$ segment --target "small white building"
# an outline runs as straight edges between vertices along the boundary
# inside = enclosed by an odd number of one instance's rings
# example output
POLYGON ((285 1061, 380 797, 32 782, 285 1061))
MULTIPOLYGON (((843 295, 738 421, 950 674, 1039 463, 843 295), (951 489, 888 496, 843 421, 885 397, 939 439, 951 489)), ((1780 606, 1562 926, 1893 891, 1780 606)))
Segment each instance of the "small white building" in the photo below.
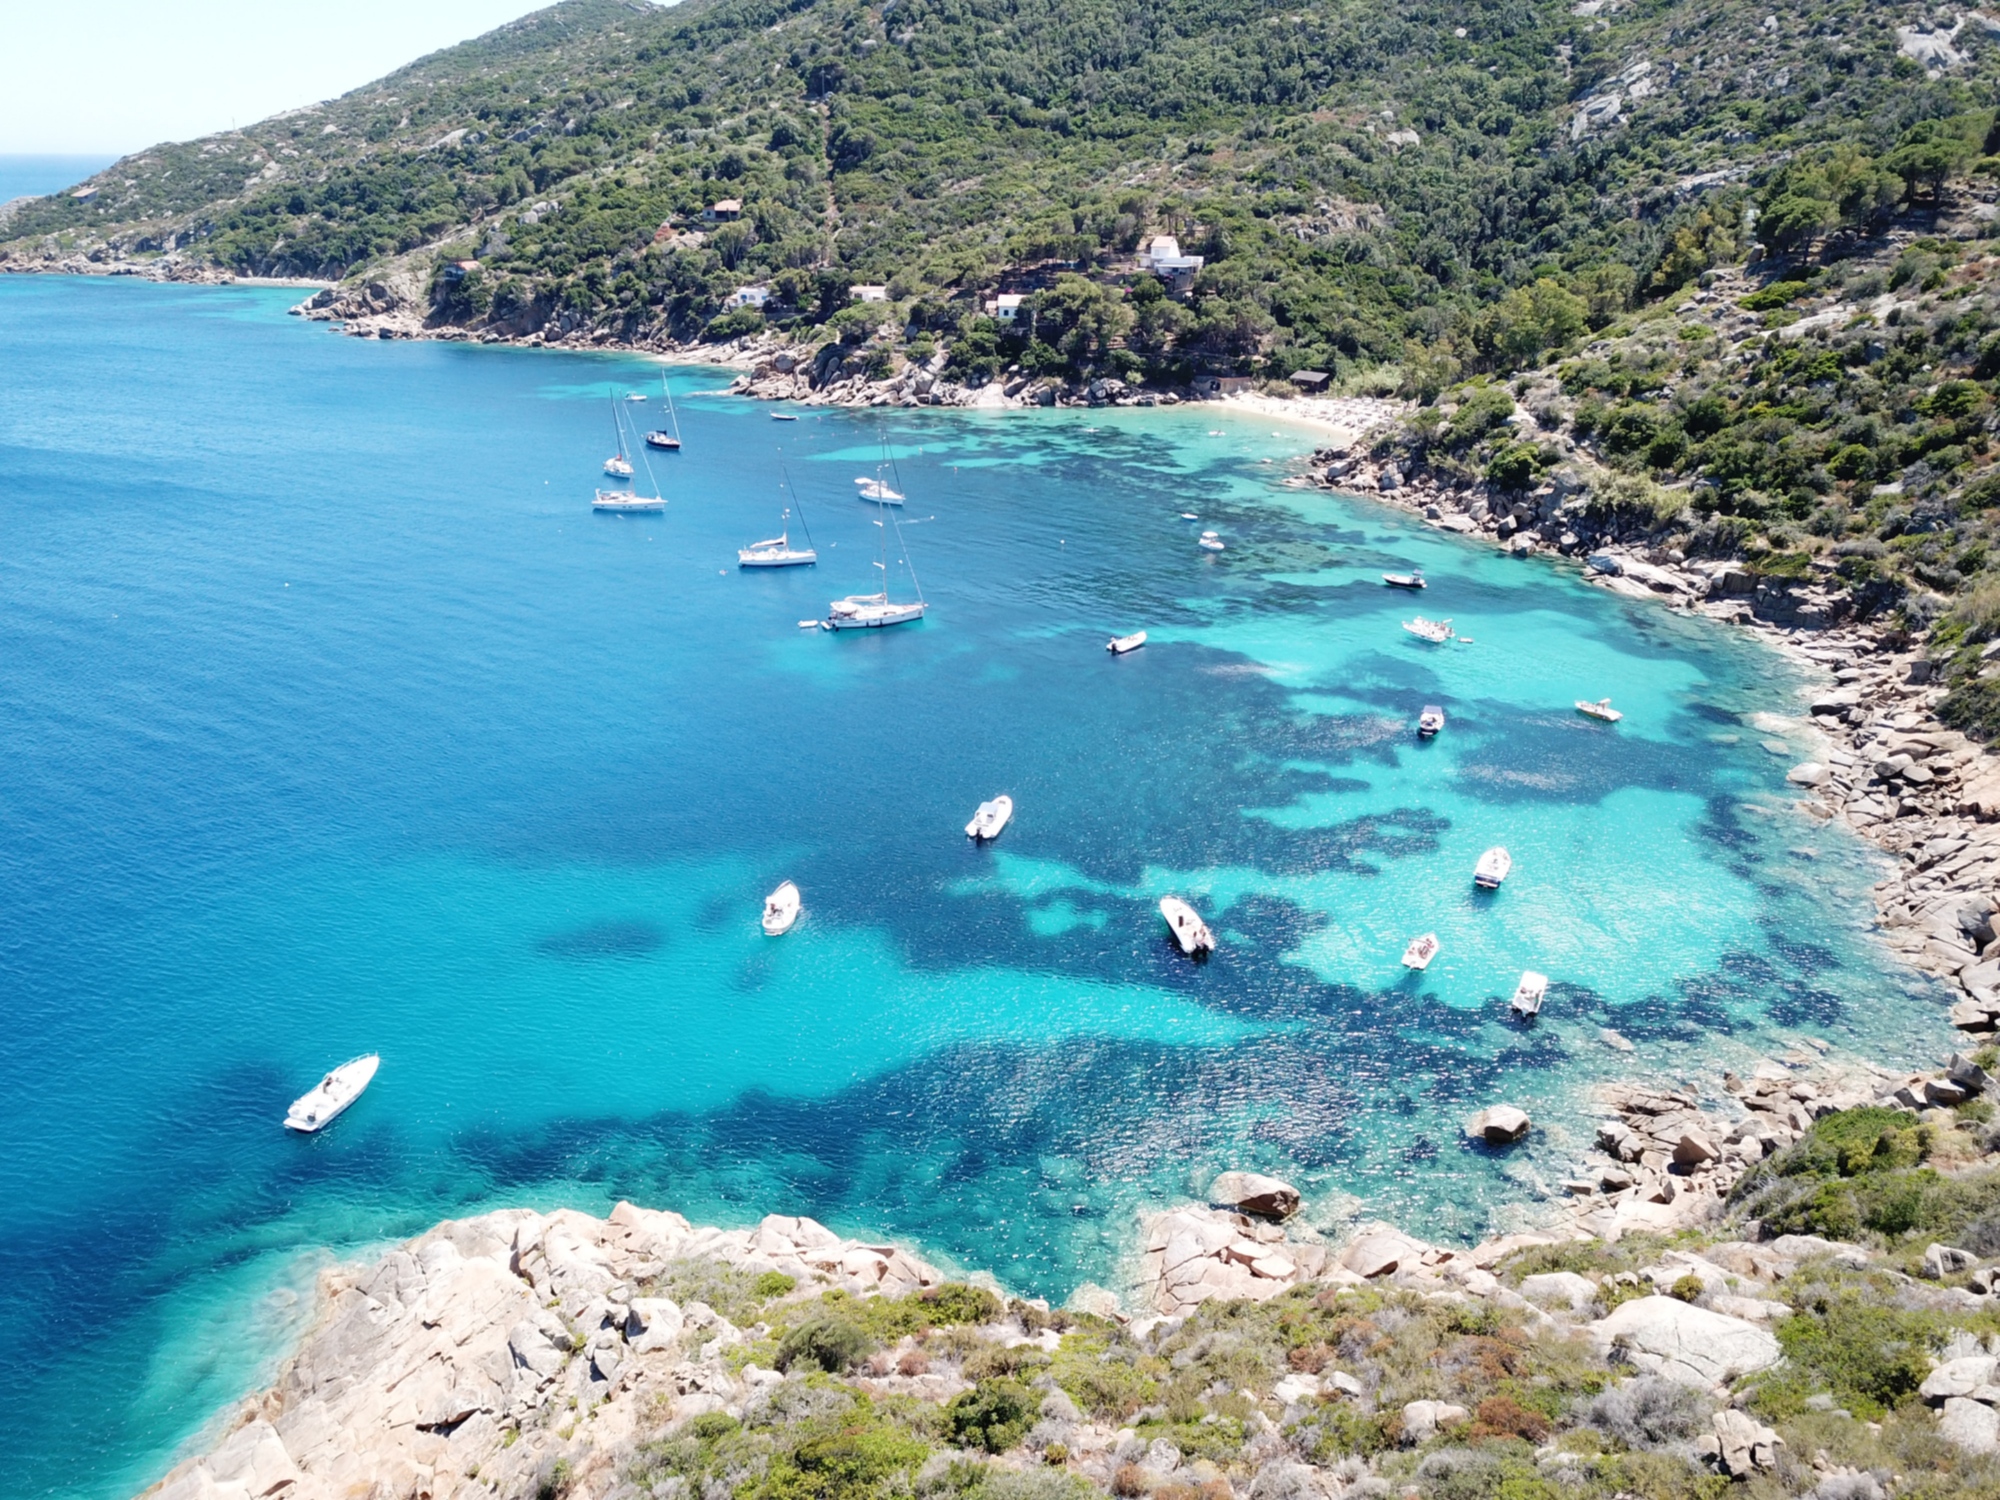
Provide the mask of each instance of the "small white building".
POLYGON ((995 320, 1004 324, 1014 324, 1021 315, 1025 298, 1023 294, 1001 294, 989 306, 988 311, 995 320))
POLYGON ((739 287, 726 299, 725 306, 731 309, 748 307, 763 310, 769 298, 769 288, 761 285, 739 287))
POLYGON ((863 284, 850 285, 850 297, 852 301, 865 302, 886 302, 888 298, 887 288, 883 285, 863 284))
POLYGON ((1141 268, 1161 277, 1178 293, 1191 289, 1195 277, 1205 262, 1205 257, 1184 255, 1175 236, 1154 236, 1142 245, 1138 259, 1141 268))

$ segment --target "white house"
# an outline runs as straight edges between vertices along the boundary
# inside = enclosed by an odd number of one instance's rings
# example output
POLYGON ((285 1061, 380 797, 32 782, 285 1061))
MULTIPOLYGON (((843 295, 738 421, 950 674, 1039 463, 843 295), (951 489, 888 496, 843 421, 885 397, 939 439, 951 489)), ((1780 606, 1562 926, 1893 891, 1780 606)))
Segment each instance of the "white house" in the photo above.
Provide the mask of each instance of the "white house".
POLYGON ((748 307, 762 310, 765 306, 769 296, 769 289, 765 286, 758 285, 738 287, 726 300, 725 306, 732 309, 748 307))
POLYGON ((1021 314, 1025 298, 1022 294, 1000 294, 992 305, 991 314, 998 322, 1005 324, 1014 323, 1021 314))
POLYGON ((1154 236, 1143 244, 1139 253, 1139 266, 1165 279, 1178 293, 1190 289, 1195 276, 1204 264, 1205 257, 1184 255, 1175 236, 1154 236))
POLYGON ((883 285, 857 284, 850 286, 850 297, 852 301, 867 302, 886 302, 888 298, 887 288, 883 285))

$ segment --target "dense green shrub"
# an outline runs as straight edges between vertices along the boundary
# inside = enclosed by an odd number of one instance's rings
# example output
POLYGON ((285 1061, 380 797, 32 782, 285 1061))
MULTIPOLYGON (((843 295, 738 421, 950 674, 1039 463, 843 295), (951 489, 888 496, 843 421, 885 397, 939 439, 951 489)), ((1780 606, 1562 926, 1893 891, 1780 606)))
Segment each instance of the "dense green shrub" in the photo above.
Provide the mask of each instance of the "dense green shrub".
POLYGON ((986 1379, 953 1399, 945 1411, 952 1439, 961 1446, 982 1448, 997 1454, 1019 1441, 1036 1419, 1041 1398, 1033 1391, 1013 1378, 986 1379))
POLYGON ((849 1368, 878 1346, 878 1341, 851 1319, 835 1315, 813 1316, 789 1330, 780 1341, 776 1355, 776 1367, 787 1372, 795 1367, 812 1368, 836 1374, 849 1368))

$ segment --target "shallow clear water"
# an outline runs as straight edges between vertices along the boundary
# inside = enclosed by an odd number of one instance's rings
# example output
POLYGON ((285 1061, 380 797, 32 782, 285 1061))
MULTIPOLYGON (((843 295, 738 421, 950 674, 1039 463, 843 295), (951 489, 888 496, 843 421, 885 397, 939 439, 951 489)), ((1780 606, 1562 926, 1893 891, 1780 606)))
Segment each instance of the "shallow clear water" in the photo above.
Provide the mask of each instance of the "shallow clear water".
POLYGON ((1369 503, 1283 487, 1311 437, 1216 412, 807 414, 795 425, 713 395, 714 372, 676 372, 686 452, 654 461, 672 502, 664 517, 593 517, 586 504, 610 440, 607 394, 658 379, 637 360, 341 339, 282 315, 292 292, 13 278, 0 291, 0 1105, 0 1408, 15 1414, 19 1493, 114 1497, 139 1487, 215 1410, 262 1379, 305 1314, 324 1257, 499 1201, 602 1208, 621 1196, 732 1224, 777 1210, 889 1235, 1051 1298, 1118 1273, 1139 1208, 1195 1190, 1222 1164, 1283 1171, 1331 1228, 1357 1201, 1428 1233, 1466 1238, 1530 1208, 1589 1136, 1583 1086, 1624 1069, 1702 1070, 1802 1030, 1883 1057, 1929 1055, 1947 1036, 1940 997, 1869 943, 1866 850, 1796 812, 1782 773, 1810 744, 1749 717, 1798 710, 1795 674, 1759 644, 1428 530, 1369 503), (795 625, 871 584, 876 529, 851 484, 888 442, 910 500, 904 530, 933 612, 919 627, 836 637, 795 625), (371 1093, 323 1137, 290 1138, 276 1121, 325 1066, 367 1049, 385 1059, 371 1093), (733 549, 778 529, 780 445, 823 557, 818 569, 741 575, 733 549), (1532 1147, 1502 1158, 1459 1142, 1462 1114, 1504 1097, 1545 1122, 1532 1147), (1191 895, 1221 932, 1222 951, 1198 969, 1170 950, 1153 904, 1169 890, 1191 895), (1004 789, 1020 810, 998 846, 975 850, 959 830, 977 802, 1004 789), (1542 1025, 1503 1025, 1504 998, 1530 965, 1556 980, 1542 1025), (808 914, 782 942, 757 932, 761 895, 789 875, 808 914), (1397 627, 1416 608, 1450 617, 1474 643, 1428 648, 1397 627), (1471 891, 1471 864, 1498 841, 1517 863, 1497 896, 1471 891), (1380 587, 1380 571, 1419 563, 1434 581, 1421 602, 1380 587), (1444 952, 1422 977, 1399 968, 1403 944, 1434 929, 1444 952), (1628 717, 1615 729, 1582 720, 1570 702, 1611 693, 1628 717), (1184 509, 1225 534, 1225 554, 1200 553, 1184 509), (1114 661, 1104 638, 1143 626, 1152 644, 1114 661), (1412 734, 1425 701, 1451 715, 1432 744, 1412 734), (1597 1042, 1608 1023, 1640 1044, 1636 1065, 1597 1042))

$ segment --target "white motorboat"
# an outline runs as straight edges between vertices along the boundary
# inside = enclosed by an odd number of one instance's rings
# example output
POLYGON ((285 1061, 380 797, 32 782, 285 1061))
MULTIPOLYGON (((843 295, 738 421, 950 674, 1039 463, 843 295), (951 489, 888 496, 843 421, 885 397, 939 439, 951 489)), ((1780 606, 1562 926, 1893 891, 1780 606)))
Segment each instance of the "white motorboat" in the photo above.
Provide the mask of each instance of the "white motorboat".
POLYGON ((1498 889, 1511 870, 1511 856, 1504 847, 1495 846, 1485 851, 1477 862, 1474 873, 1474 883, 1482 889, 1498 889))
POLYGON ((1543 1003, 1549 983, 1548 976, 1535 971, 1523 971, 1510 1003, 1510 1011, 1526 1020, 1538 1015, 1543 1003))
POLYGON ((1002 794, 980 804, 965 830, 967 836, 981 842, 996 838, 1008 823, 1014 810, 1014 804, 1010 795, 1002 794))
POLYGON ((766 897, 762 915, 762 929, 767 936, 778 936, 787 933, 796 922, 801 912, 801 898, 799 890, 794 882, 787 880, 766 897))
POLYGON ((1418 732, 1420 737, 1427 738, 1433 737, 1441 731, 1445 724, 1445 713, 1440 705, 1424 705, 1418 723, 1418 732))
POLYGON ((1408 573, 1385 573, 1381 575, 1384 585, 1419 591, 1428 586, 1420 568, 1408 573))
POLYGON ((354 1103, 370 1084, 379 1067, 379 1055, 369 1054, 346 1062, 332 1070, 311 1090, 292 1103, 283 1122, 286 1128, 303 1133, 314 1133, 324 1128, 354 1103))
POLYGON ((1441 644, 1451 639, 1454 633, 1451 620, 1431 620, 1419 616, 1410 621, 1403 622, 1403 628, 1410 633, 1433 644, 1441 644))
POLYGON ((1579 712, 1602 721, 1615 723, 1622 720, 1623 713, 1611 707, 1611 701, 1608 697, 1597 701, 1577 700, 1575 706, 1579 712))
POLYGON ((1216 946, 1213 933, 1189 904, 1176 897, 1168 896, 1159 901, 1159 909, 1184 955, 1198 958, 1212 951, 1216 946))
POLYGON ((648 399, 643 392, 637 391, 629 391, 625 399, 629 402, 636 403, 642 403, 648 399))
POLYGON ((657 495, 648 497, 629 492, 599 489, 595 493, 592 505, 593 510, 610 513, 663 513, 666 503, 663 497, 657 495))
POLYGON ((859 499, 893 505, 903 505, 906 497, 892 488, 878 476, 872 478, 859 476, 854 482, 858 489, 859 499))
POLYGON ((785 567, 817 564, 816 549, 791 547, 787 533, 776 538, 759 541, 739 550, 739 566, 744 568, 761 567, 785 567))
POLYGON ((1215 530, 1201 532, 1197 545, 1203 549, 1213 552, 1220 552, 1225 550, 1225 544, 1215 530))
POLYGON ((800 419, 797 415, 789 413, 773 413, 771 418, 773 421, 786 422, 795 422, 800 419))
POLYGON ((1107 643, 1107 650, 1114 655, 1125 654, 1143 647, 1148 639, 1146 631, 1140 631, 1132 634, 1113 638, 1107 643))
POLYGON ((1404 966, 1419 971, 1426 969, 1440 950, 1441 944, 1434 933, 1427 933, 1413 940, 1404 951, 1401 961, 1404 966))

